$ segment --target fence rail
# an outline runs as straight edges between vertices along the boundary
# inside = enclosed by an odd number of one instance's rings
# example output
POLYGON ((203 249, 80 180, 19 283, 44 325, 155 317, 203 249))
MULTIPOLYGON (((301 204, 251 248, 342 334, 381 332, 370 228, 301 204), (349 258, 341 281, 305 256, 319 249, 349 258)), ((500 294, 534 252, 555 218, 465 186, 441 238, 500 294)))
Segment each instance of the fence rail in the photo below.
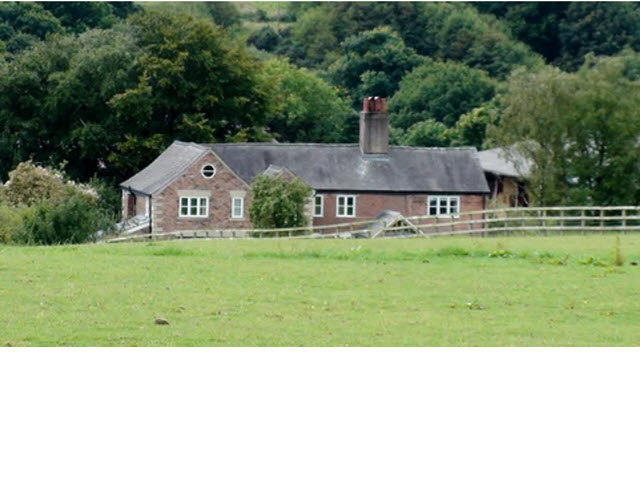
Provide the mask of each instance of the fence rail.
POLYGON ((331 225, 273 229, 242 229, 192 230, 124 236, 108 240, 112 242, 191 238, 366 238, 400 236, 404 237, 415 236, 425 237, 463 235, 480 236, 522 234, 535 234, 588 233, 613 231, 622 233, 640 231, 640 206, 608 206, 604 207, 584 206, 571 206, 567 207, 538 207, 506 208, 465 212, 442 216, 414 216, 410 217, 396 216, 391 220, 378 218, 331 225))

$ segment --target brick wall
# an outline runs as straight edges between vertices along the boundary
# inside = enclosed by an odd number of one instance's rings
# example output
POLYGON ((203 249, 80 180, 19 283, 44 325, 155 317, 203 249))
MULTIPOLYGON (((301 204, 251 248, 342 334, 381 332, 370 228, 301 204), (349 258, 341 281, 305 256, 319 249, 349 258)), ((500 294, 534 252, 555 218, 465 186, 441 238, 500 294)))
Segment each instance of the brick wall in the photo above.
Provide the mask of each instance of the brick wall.
POLYGON ((248 219, 248 208, 250 200, 250 192, 248 186, 223 163, 218 160, 213 154, 208 153, 163 190, 153 196, 151 208, 152 212, 152 225, 154 233, 168 232, 180 230, 215 229, 239 229, 250 228, 250 223, 248 219), (198 196, 207 196, 209 200, 209 218, 187 218, 179 217, 179 196, 192 193, 198 196), (232 194, 236 196, 245 196, 244 211, 244 219, 231 219, 231 210, 232 194), (211 178, 204 178, 201 173, 202 166, 206 164, 212 164, 216 169, 216 174, 211 178))
MULTIPOLYGON (((225 229, 242 229, 251 228, 248 214, 251 198, 250 187, 232 172, 227 166, 212 154, 208 153, 164 189, 152 197, 151 211, 153 232, 158 233, 182 230, 225 229), (179 216, 179 197, 188 195, 209 197, 209 216, 205 218, 187 218, 179 216), (231 219, 231 205, 233 196, 244 196, 244 219, 231 219), (213 164, 217 173, 211 178, 202 177, 201 170, 205 164, 213 164)), ((324 217, 313 217, 313 225, 329 225, 373 218, 383 210, 395 210, 406 216, 426 215, 428 194, 374 193, 356 193, 356 217, 336 217, 336 193, 317 192, 324 196, 324 217)), ((482 210, 485 206, 485 198, 481 195, 460 195, 460 212, 482 210)), ((145 197, 140 197, 135 204, 139 215, 145 213, 145 197)), ((125 212, 125 204, 131 207, 127 194, 123 191, 123 216, 125 212)), ((306 206, 310 214, 311 202, 306 206)))
MULTIPOLYGON (((318 192, 324 196, 324 217, 313 217, 313 225, 328 225, 369 219, 375 217, 383 210, 392 210, 400 212, 403 216, 420 216, 428 214, 427 205, 428 194, 417 194, 383 193, 379 194, 365 193, 356 193, 356 217, 336 217, 336 198, 339 194, 318 192)), ((460 212, 483 210, 485 202, 484 195, 466 195, 460 194, 460 212)))

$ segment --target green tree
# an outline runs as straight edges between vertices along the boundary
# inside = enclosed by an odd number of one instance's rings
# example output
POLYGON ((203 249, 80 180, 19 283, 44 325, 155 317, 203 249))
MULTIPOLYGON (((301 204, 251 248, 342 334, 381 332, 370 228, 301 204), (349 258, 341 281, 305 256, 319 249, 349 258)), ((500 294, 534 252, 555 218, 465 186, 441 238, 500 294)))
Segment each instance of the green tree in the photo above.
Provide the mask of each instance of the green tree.
POLYGON ((568 74, 552 67, 537 73, 518 72, 510 79, 508 90, 500 100, 504 109, 497 127, 488 129, 496 144, 515 145, 515 150, 531 162, 531 192, 534 202, 541 205, 568 204, 588 204, 609 205, 634 204, 640 200, 640 154, 638 142, 640 127, 640 81, 630 79, 625 75, 626 63, 624 58, 587 56, 585 63, 576 74, 568 74))
POLYGON ((490 75, 503 77, 518 66, 536 67, 542 64, 541 60, 525 45, 512 39, 506 28, 491 15, 480 15, 472 6, 461 3, 431 2, 324 2, 305 7, 294 27, 293 43, 301 47, 304 53, 302 58, 291 59, 308 66, 326 66, 339 54, 344 54, 338 46, 349 37, 380 27, 389 27, 402 38, 407 47, 412 48, 417 54, 443 60, 454 60, 472 67, 485 69, 490 75))
POLYGON ((500 98, 501 110, 501 117, 497 126, 489 128, 489 135, 497 145, 514 146, 513 153, 531 161, 531 168, 529 181, 531 202, 536 205, 556 205, 566 202, 569 173, 566 148, 568 140, 566 132, 566 112, 571 106, 569 75, 552 66, 536 73, 518 70, 510 77, 507 90, 500 98))
POLYGON ((271 52, 275 51, 279 44, 281 39, 277 32, 269 25, 266 25, 248 36, 247 43, 254 46, 258 49, 271 52))
POLYGON ((495 122, 497 118, 497 112, 495 106, 490 103, 476 108, 460 116, 454 127, 454 138, 453 145, 466 146, 473 146, 478 149, 482 149, 486 139, 487 127, 495 122))
POLYGON ((447 126, 430 118, 429 120, 418 122, 410 126, 406 133, 401 140, 401 145, 412 146, 435 147, 447 147, 451 145, 453 138, 454 132, 446 127, 447 126))
POLYGON ((241 20, 241 17, 237 7, 233 2, 206 2, 206 6, 212 18, 216 24, 226 28, 232 27, 239 24, 241 20))
POLYGON ((259 175, 253 181, 251 190, 252 194, 251 204, 249 209, 250 219, 255 228, 293 228, 307 225, 308 220, 305 214, 305 206, 310 198, 311 188, 297 178, 287 178, 280 176, 259 175))
POLYGON ((351 109, 348 100, 342 97, 336 88, 332 87, 314 73, 306 69, 293 66, 287 60, 273 59, 264 63, 261 80, 265 87, 270 89, 271 109, 267 117, 267 127, 279 140, 289 142, 309 142, 332 143, 350 141, 355 141, 357 136, 357 113, 351 109))
POLYGON ((363 98, 370 95, 385 97, 390 97, 397 89, 399 83, 405 73, 421 63, 422 59, 414 50, 406 46, 398 34, 387 27, 380 27, 349 38, 342 44, 343 55, 330 67, 330 74, 334 84, 346 88, 350 93, 354 106, 359 107, 363 98))
POLYGON ((0 5, 0 40, 6 44, 6 48, 9 53, 15 54, 30 47, 40 41, 45 39, 47 35, 63 32, 63 28, 59 20, 52 14, 43 8, 40 4, 28 2, 2 2, 0 5))
POLYGON ((139 74, 136 63, 141 53, 134 36, 123 26, 115 29, 89 31, 77 37, 55 37, 16 57, 13 61, 0 65, 0 121, 4 127, 0 135, 0 151, 4 160, 0 176, 4 176, 15 165, 30 158, 43 165, 57 166, 67 161, 67 172, 75 178, 86 180, 97 172, 103 174, 98 165, 106 164, 107 158, 126 127, 115 118, 107 102, 115 95, 135 85, 139 74))
POLYGON ((108 2, 84 2, 80 1, 76 2, 42 2, 42 7, 56 17, 67 30, 76 33, 80 33, 93 28, 108 28, 114 25, 118 20, 112 3, 108 2))
POLYGON ((562 53, 562 45, 560 38, 561 22, 566 16, 566 11, 571 2, 479 2, 473 4, 478 11, 492 14, 501 19, 510 29, 515 37, 532 48, 536 52, 542 55, 549 62, 554 62, 562 53))
MULTIPOLYGON (((126 125, 127 138, 117 145, 127 151, 144 151, 154 137, 160 135, 164 138, 163 147, 178 137, 200 142, 267 139, 264 131, 267 109, 267 96, 258 81, 259 66, 243 49, 230 43, 222 30, 205 21, 195 20, 188 16, 149 13, 131 17, 130 22, 135 31, 142 54, 138 61, 140 70, 138 85, 112 97, 109 103, 118 119, 126 125)), ((142 165, 132 165, 129 158, 114 152, 108 159, 132 173, 142 165)))
MULTIPOLYGON (((331 23, 327 17, 326 8, 322 8, 315 8, 306 10, 298 19, 292 28, 291 33, 291 40, 294 46, 299 46, 300 51, 294 59, 297 60, 299 65, 309 67, 316 67, 329 64, 331 53, 339 48, 339 41, 333 32, 331 23)), ((297 50, 290 47, 289 50, 297 50)))
POLYGON ((637 3, 630 2, 479 2, 473 5, 479 11, 494 14, 510 28, 516 38, 527 44, 535 51, 543 55, 546 60, 568 71, 575 71, 580 67, 586 54, 590 52, 600 55, 615 55, 628 45, 636 49, 640 48, 640 9, 637 3))
POLYGON ((268 105, 266 90, 258 81, 259 65, 244 49, 233 44, 220 29, 207 20, 198 21, 188 16, 149 12, 137 14, 107 30, 91 30, 77 36, 54 37, 18 55, 10 62, 0 62, 0 153, 0 177, 5 179, 9 169, 21 162, 33 158, 38 164, 57 166, 67 161, 66 171, 74 178, 86 181, 96 174, 116 180, 131 175, 143 167, 176 138, 202 142, 268 139, 264 132, 268 105))
POLYGON ((570 140, 568 151, 572 180, 571 202, 604 205, 636 204, 640 199, 640 146, 638 142, 640 129, 640 81, 631 81, 624 75, 625 61, 619 58, 596 58, 587 54, 585 63, 575 75, 571 109, 567 113, 567 133, 570 140))
POLYGON ((389 103, 389 108, 392 113, 392 122, 395 126, 406 129, 415 123, 431 118, 443 123, 449 127, 453 126, 461 115, 479 106, 493 97, 495 92, 494 85, 492 81, 485 72, 451 62, 437 62, 429 61, 413 70, 402 79, 400 87, 389 103))
POLYGON ((624 47, 629 46, 637 50, 640 49, 640 10, 636 4, 622 2, 618 3, 596 2, 573 2, 567 7, 565 19, 561 22, 559 35, 562 48, 562 53, 558 61, 564 68, 575 70, 582 64, 586 54, 591 53, 598 55, 613 55, 619 53, 624 47))

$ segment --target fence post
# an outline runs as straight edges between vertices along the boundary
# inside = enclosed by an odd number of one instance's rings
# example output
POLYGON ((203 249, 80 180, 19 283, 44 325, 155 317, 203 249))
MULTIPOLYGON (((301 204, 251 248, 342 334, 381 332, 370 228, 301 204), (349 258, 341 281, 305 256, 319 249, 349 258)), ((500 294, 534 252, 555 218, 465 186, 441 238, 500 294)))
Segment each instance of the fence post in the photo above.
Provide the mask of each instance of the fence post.
POLYGON ((603 234, 604 230, 604 211, 601 206, 600 209, 600 233, 603 234))
POLYGON ((585 233, 585 214, 586 210, 583 208, 581 211, 581 234, 584 235, 585 233))
POLYGON ((623 234, 626 234, 626 209, 623 208, 622 211, 622 230, 623 234))
POLYGON ((469 235, 472 236, 473 236, 474 225, 473 220, 473 216, 472 214, 468 214, 469 218, 469 235))

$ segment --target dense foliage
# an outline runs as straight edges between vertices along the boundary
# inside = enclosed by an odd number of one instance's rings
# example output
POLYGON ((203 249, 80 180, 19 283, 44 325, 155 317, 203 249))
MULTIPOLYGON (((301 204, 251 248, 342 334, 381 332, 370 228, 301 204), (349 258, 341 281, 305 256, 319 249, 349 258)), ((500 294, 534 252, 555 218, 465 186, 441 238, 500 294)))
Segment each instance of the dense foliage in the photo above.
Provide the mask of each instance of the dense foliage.
POLYGON ((341 45, 343 53, 331 67, 331 77, 335 84, 342 86, 350 92, 353 103, 356 108, 361 104, 363 97, 370 96, 391 97, 397 89, 399 83, 406 73, 421 63, 422 59, 412 48, 406 46, 400 36, 387 27, 379 27, 356 36, 350 37, 341 45))
POLYGON ((29 161, 21 164, 9 174, 9 180, 0 187, 0 243, 47 244, 80 243, 93 239, 113 226, 116 217, 113 211, 105 207, 107 204, 97 191, 87 186, 66 180, 62 173, 34 165, 29 161))
POLYGON ((279 141, 290 142, 315 142, 330 143, 357 141, 357 114, 351 107, 349 101, 334 88, 316 74, 304 68, 297 68, 285 60, 272 59, 264 63, 261 80, 268 89, 271 105, 266 121, 267 127, 279 141))
POLYGON ((92 180, 101 191, 105 208, 117 210, 117 184, 143 167, 175 139, 204 142, 264 141, 309 142, 356 142, 358 113, 364 95, 388 96, 392 115, 391 138, 393 143, 421 146, 472 146, 482 148, 516 142, 529 146, 535 129, 556 147, 544 156, 550 164, 544 167, 540 151, 525 150, 539 166, 539 187, 556 193, 534 195, 540 202, 631 202, 635 194, 636 157, 629 153, 636 105, 632 87, 640 76, 640 8, 636 3, 570 2, 307 2, 259 3, 3 2, 0 6, 0 181, 6 181, 11 170, 24 161, 62 169, 67 176, 82 183, 92 180), (599 165, 592 153, 604 136, 608 139, 599 165), (610 89, 599 93, 595 85, 610 89), (626 124, 618 117, 629 114, 626 124))
POLYGON ((620 3, 600 2, 478 2, 475 6, 480 11, 494 14, 505 22, 516 37, 544 56, 547 61, 568 70, 576 70, 582 63, 585 55, 590 52, 599 55, 615 55, 626 47, 640 48, 640 8, 637 3, 629 2, 620 3))
POLYGON ((598 58, 589 55, 580 70, 573 74, 551 67, 536 73, 518 71, 512 77, 507 91, 500 99, 503 109, 499 124, 490 132, 499 144, 516 144, 516 152, 532 161, 531 194, 536 202, 543 205, 570 204, 618 205, 640 203, 640 145, 638 141, 640 129, 640 81, 625 77, 626 63, 620 58, 598 58))
POLYGON ((259 175, 254 180, 252 184, 252 198, 249 213, 254 228, 288 228, 306 226, 308 221, 305 211, 305 206, 309 200, 311 189, 297 178, 288 178, 281 176, 259 175))
POLYGON ((258 67, 241 48, 231 44, 213 24, 188 17, 148 13, 135 15, 126 22, 108 30, 93 29, 78 36, 56 37, 29 50, 12 61, 0 65, 0 121, 4 127, 0 135, 0 152, 4 173, 14 165, 27 159, 54 166, 66 161, 68 174, 85 181, 96 173, 117 178, 125 178, 141 168, 176 138, 204 142, 261 139, 267 109, 264 90, 257 82, 258 67))
POLYGON ((412 71, 404 77, 396 94, 390 99, 389 108, 392 113, 392 122, 394 126, 405 129, 424 119, 434 119, 450 126, 454 125, 460 116, 479 106, 493 97, 495 92, 493 83, 485 72, 452 62, 427 62, 412 71))

